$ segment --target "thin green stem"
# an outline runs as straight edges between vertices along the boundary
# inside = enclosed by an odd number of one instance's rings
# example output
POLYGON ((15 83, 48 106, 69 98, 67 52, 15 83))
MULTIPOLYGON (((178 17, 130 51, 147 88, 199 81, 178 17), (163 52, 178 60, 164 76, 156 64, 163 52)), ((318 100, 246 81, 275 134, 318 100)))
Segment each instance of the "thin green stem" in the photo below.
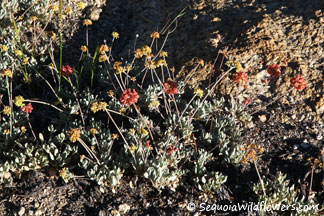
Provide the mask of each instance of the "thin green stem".
MULTIPOLYGON (((62 66, 63 51, 62 34, 62 7, 63 3, 62 5, 62 0, 59 0, 60 13, 59 14, 59 35, 60 51, 60 64, 59 71, 61 70, 62 66)), ((60 71, 59 75, 59 87, 58 91, 60 92, 61 88, 61 81, 62 75, 60 71)))

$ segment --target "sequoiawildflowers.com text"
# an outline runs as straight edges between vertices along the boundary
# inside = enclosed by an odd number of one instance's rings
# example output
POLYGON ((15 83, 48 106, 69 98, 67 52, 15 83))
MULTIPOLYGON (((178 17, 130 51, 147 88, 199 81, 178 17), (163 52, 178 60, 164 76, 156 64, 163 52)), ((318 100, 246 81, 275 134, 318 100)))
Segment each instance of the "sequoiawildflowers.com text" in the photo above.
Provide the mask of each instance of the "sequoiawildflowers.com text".
POLYGON ((198 211, 215 212, 213 213, 220 212, 233 212, 250 211, 248 212, 255 211, 268 211, 266 212, 275 211, 289 211, 306 212, 312 210, 313 210, 317 211, 319 208, 319 204, 309 205, 294 204, 290 205, 280 204, 267 204, 267 203, 263 201, 257 204, 253 202, 246 203, 228 204, 217 204, 201 203, 196 205, 195 203, 189 203, 188 205, 188 209, 192 211, 198 211))

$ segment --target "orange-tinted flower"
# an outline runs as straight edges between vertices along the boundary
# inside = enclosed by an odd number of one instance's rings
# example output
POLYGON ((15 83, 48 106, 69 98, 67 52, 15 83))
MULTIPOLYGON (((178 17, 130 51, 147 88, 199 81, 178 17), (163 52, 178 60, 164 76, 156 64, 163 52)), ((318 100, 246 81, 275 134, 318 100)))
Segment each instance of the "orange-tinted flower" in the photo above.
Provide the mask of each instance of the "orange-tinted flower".
POLYGON ((150 148, 150 140, 146 140, 145 146, 146 148, 150 148))
POLYGON ((33 108, 31 103, 27 103, 29 104, 23 106, 20 108, 23 112, 28 113, 32 113, 33 108))
POLYGON ((267 68, 267 72, 273 77, 279 77, 281 73, 281 67, 277 64, 271 64, 273 65, 269 65, 267 68))
POLYGON ((61 71, 62 76, 67 77, 71 76, 73 72, 73 71, 69 65, 65 66, 62 66, 61 71))
POLYGON ((295 87, 298 90, 303 90, 306 86, 306 84, 304 78, 303 79, 302 75, 296 75, 295 77, 291 78, 291 86, 295 87))
POLYGON ((240 72, 236 72, 233 76, 233 81, 239 83, 244 83, 248 81, 248 76, 245 72, 239 71, 240 72))
POLYGON ((76 128, 71 128, 68 132, 68 136, 70 141, 74 143, 75 142, 80 138, 81 134, 81 133, 80 129, 76 128))
POLYGON ((151 34, 151 38, 157 39, 161 38, 160 37, 159 33, 155 31, 156 32, 152 32, 151 34))
POLYGON ((139 98, 139 96, 135 89, 125 89, 120 99, 121 102, 125 105, 132 105, 132 104, 137 102, 139 98))
POLYGON ((169 78, 170 79, 166 80, 168 81, 163 83, 165 90, 166 93, 171 95, 176 94, 178 93, 177 84, 178 83, 174 81, 169 78))

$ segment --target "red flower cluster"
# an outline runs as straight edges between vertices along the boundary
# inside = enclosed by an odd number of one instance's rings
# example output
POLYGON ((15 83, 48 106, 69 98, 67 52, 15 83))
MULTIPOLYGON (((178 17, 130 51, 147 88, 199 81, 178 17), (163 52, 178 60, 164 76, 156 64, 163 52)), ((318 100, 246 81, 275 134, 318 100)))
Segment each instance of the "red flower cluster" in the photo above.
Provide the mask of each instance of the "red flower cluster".
POLYGON ((134 88, 131 92, 131 89, 125 89, 123 92, 122 97, 121 95, 120 101, 125 105, 132 105, 132 104, 137 102, 139 98, 139 97, 138 93, 137 93, 134 88))
POLYGON ((169 94, 170 95, 177 94, 178 92, 177 86, 177 82, 173 81, 169 78, 166 82, 163 83, 165 89, 165 93, 169 94))
POLYGON ((172 154, 172 153, 177 151, 180 149, 176 148, 176 145, 171 146, 173 145, 169 145, 169 149, 167 153, 168 153, 168 155, 172 154))
POLYGON ((61 71, 62 76, 67 77, 71 76, 73 72, 73 71, 69 65, 65 66, 62 66, 61 71))
POLYGON ((26 105, 25 105, 20 108, 23 112, 28 113, 32 113, 33 108, 31 103, 30 103, 26 105))
POLYGON ((246 98, 243 102, 244 105, 246 105, 250 104, 251 100, 250 98, 246 98))
POLYGON ((306 86, 306 84, 304 78, 303 79, 302 75, 296 75, 295 77, 291 78, 290 83, 291 81, 291 86, 295 87, 298 90, 303 90, 306 86))
POLYGON ((267 72, 273 77, 279 77, 281 73, 281 67, 277 64, 271 64, 273 65, 269 65, 267 68, 267 72))
POLYGON ((248 80, 248 76, 245 72, 239 71, 240 72, 236 72, 233 76, 233 81, 239 83, 246 83, 248 80))

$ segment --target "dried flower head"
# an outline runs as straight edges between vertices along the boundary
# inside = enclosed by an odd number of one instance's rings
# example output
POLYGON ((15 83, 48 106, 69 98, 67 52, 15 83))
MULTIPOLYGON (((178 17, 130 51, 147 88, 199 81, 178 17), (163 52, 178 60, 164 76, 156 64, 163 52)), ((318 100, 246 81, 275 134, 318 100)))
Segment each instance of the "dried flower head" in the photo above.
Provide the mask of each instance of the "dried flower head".
POLYGON ((62 66, 61 71, 62 76, 67 77, 71 76, 73 72, 72 68, 68 65, 66 66, 62 66))
POLYGON ((29 103, 28 104, 21 107, 20 106, 21 111, 25 112, 26 113, 32 113, 33 109, 32 105, 33 104, 29 103))
POLYGON ((177 82, 174 81, 169 78, 166 82, 163 83, 163 85, 165 89, 165 93, 169 94, 170 95, 177 94, 178 92, 177 86, 177 82))
POLYGON ((81 133, 80 129, 76 128, 71 128, 68 132, 68 136, 70 141, 74 143, 75 142, 80 138, 81 134, 81 133))
POLYGON ((107 93, 109 97, 113 97, 114 95, 114 91, 113 90, 109 90, 107 93))
POLYGON ((306 86, 306 84, 304 78, 303 79, 302 75, 296 75, 295 77, 291 78, 290 83, 291 81, 291 86, 295 87, 298 90, 303 90, 306 86))
POLYGON ((135 89, 125 89, 123 92, 122 97, 121 95, 120 101, 125 105, 129 105, 129 106, 135 103, 137 103, 137 102, 139 98, 139 96, 135 89))
POLYGON ((156 68, 156 64, 155 61, 151 60, 147 60, 149 61, 145 61, 145 67, 148 69, 155 69, 156 68))
POLYGON ((281 73, 281 67, 277 64, 271 64, 273 65, 269 65, 267 68, 267 72, 273 77, 279 77, 281 73))
POLYGON ((264 150, 260 145, 252 144, 247 144, 242 147, 242 150, 246 151, 242 158, 242 163, 248 164, 247 163, 256 161, 258 158, 258 154, 262 154, 264 150))

